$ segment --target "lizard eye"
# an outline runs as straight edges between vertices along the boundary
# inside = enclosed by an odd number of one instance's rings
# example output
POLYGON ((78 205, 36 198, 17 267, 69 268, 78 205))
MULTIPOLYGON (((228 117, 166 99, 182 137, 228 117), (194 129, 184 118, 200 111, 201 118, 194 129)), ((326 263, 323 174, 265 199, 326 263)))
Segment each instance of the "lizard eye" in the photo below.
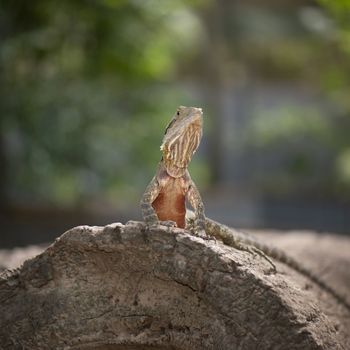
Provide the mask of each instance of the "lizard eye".
POLYGON ((178 110, 176 114, 177 114, 178 117, 180 114, 180 112, 178 110))

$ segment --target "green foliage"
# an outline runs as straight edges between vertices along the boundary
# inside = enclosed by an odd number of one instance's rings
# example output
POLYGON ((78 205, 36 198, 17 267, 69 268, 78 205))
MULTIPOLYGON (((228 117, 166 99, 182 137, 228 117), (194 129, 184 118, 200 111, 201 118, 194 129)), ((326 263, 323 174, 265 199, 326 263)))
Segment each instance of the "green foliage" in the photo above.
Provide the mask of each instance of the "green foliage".
POLYGON ((0 50, 1 88, 0 103, 1 121, 0 138, 6 161, 6 183, 2 184, 11 200, 49 201, 61 205, 71 205, 89 198, 99 196, 123 203, 133 200, 155 168, 160 155, 155 152, 160 145, 161 133, 177 104, 185 97, 174 80, 179 60, 191 54, 191 48, 198 33, 198 24, 191 11, 191 2, 176 0, 171 2, 106 0, 96 1, 81 0, 71 1, 36 0, 30 2, 22 0, 13 2, 2 2, 0 9, 3 25, 3 35, 0 50))
POLYGON ((300 191, 330 195, 347 198, 350 190, 350 178, 348 152, 350 144, 349 130, 350 126, 350 0, 318 0, 323 7, 301 8, 302 17, 306 30, 302 37, 294 36, 282 36, 282 40, 257 41, 256 45, 244 46, 244 53, 256 72, 265 79, 294 82, 326 100, 325 105, 295 105, 276 103, 277 107, 253 111, 246 130, 243 147, 259 154, 266 161, 270 160, 272 165, 276 159, 280 160, 279 166, 270 169, 268 175, 259 174, 259 184, 268 194, 278 190, 285 195, 300 191))
POLYGON ((350 188, 350 148, 349 148, 344 150, 344 151, 340 153, 336 160, 336 168, 338 175, 340 186, 343 185, 347 188, 350 188))
POLYGON ((349 134, 350 122, 350 26, 350 0, 319 0, 320 4, 327 10, 333 21, 333 26, 331 34, 333 55, 336 57, 334 64, 330 65, 327 70, 321 72, 321 76, 323 80, 322 86, 326 89, 339 108, 342 117, 337 122, 337 127, 333 127, 334 137, 337 141, 335 143, 338 147, 338 151, 335 157, 334 167, 335 185, 338 186, 339 193, 346 194, 350 193, 350 160, 349 156, 350 142, 349 134))
POLYGON ((253 152, 258 151, 269 165, 268 176, 259 176, 258 182, 262 190, 271 194, 286 194, 311 191, 317 191, 319 195, 325 193, 345 197, 348 193, 343 189, 350 188, 349 163, 349 138, 348 131, 350 127, 350 121, 347 116, 334 118, 329 118, 328 112, 315 107, 298 106, 286 106, 267 109, 262 113, 257 111, 252 115, 245 134, 245 147, 253 152), (339 192, 342 188, 343 193, 339 192))
MULTIPOLYGON (((330 11, 333 15, 337 17, 337 19, 349 19, 350 9, 350 1, 348 0, 319 0, 320 4, 321 4, 330 11)), ((344 24, 349 25, 350 25, 350 23, 344 20, 344 24)))
MULTIPOLYGON (((177 104, 195 103, 190 95, 178 81, 180 72, 197 78, 208 92, 213 81, 217 84, 216 102, 222 98, 220 90, 230 86, 244 86, 245 82, 268 84, 278 82, 292 86, 302 86, 320 96, 327 96, 328 104, 333 104, 332 114, 320 107, 285 105, 253 111, 247 127, 240 130, 245 136, 245 143, 237 145, 267 157, 271 155, 280 160, 281 168, 270 171, 268 175, 258 174, 259 181, 269 180, 268 191, 280 186, 285 193, 291 193, 313 179, 316 191, 349 193, 350 185, 349 165, 350 89, 350 0, 319 0, 320 7, 292 5, 279 10, 269 5, 191 0, 160 1, 156 0, 61 0, 18 0, 0 2, 1 33, 0 60, 0 194, 6 193, 10 201, 48 201, 60 205, 71 205, 101 198, 120 203, 135 202, 147 182, 152 176, 160 156, 159 147, 162 132, 177 104), (208 35, 202 34, 203 22, 208 35)), ((205 185, 209 180, 208 168, 196 158, 190 168, 194 177, 205 185)), ((225 124, 217 128, 224 130, 225 124)))
POLYGON ((303 139, 308 140, 308 142, 317 141, 326 144, 332 141, 332 133, 330 121, 326 116, 321 114, 319 110, 312 108, 289 106, 283 106, 283 107, 266 110, 262 113, 256 112, 257 115, 251 119, 251 123, 249 127, 248 135, 249 139, 253 140, 252 143, 259 147, 273 146, 290 141, 299 144, 299 141, 303 139))

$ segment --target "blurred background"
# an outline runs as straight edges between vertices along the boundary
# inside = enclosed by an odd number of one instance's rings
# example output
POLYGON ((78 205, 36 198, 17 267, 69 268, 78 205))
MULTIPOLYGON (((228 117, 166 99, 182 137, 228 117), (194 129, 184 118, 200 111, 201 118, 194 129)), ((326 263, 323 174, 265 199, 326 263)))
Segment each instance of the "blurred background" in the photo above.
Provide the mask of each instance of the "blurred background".
POLYGON ((204 198, 208 216, 235 227, 291 229, 309 229, 342 233, 350 233, 350 0, 344 0, 254 0, 239 1, 211 0, 177 0, 167 1, 145 0, 33 0, 1 1, 0 13, 0 249, 51 241, 70 227, 83 224, 98 225, 140 218, 139 200, 146 186, 153 176, 161 155, 159 148, 165 127, 179 104, 203 107, 205 132, 200 148, 192 160, 190 171, 204 198))

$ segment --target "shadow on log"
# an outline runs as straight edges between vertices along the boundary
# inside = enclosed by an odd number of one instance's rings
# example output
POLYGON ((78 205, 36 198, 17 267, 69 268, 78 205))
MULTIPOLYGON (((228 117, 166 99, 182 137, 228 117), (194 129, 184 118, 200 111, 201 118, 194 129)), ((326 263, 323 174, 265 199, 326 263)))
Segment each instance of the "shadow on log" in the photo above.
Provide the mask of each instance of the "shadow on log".
POLYGON ((114 224, 103 227, 79 226, 65 233, 40 255, 24 263, 20 269, 2 274, 0 282, 0 349, 116 349, 190 349, 349 349, 350 314, 330 296, 286 266, 277 263, 278 274, 268 273, 269 267, 264 260, 226 246, 219 242, 202 240, 176 228, 159 227, 148 231, 142 223, 130 222, 125 225, 114 224))

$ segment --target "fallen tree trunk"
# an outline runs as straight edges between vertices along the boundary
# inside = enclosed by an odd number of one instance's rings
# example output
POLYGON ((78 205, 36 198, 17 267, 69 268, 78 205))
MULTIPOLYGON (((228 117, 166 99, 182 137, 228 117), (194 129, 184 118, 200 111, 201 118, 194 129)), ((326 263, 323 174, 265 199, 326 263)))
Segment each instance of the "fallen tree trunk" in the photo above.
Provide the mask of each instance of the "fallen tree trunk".
MULTIPOLYGON (((149 230, 141 223, 131 222, 125 225, 114 224, 103 227, 76 227, 65 233, 40 255, 25 262, 20 269, 2 274, 0 282, 0 349, 230 349, 349 349, 350 314, 331 297, 305 278, 283 265, 277 264, 278 274, 271 274, 265 261, 244 252, 225 246, 219 242, 202 240, 176 228, 159 227, 149 230)), ((343 274, 337 279, 335 272, 332 282, 337 288, 344 286, 343 274)), ((346 272, 349 278, 350 257, 342 263, 348 266, 346 272)), ((319 261, 324 258, 322 252, 318 252, 319 261)), ((330 242, 338 239, 329 237, 330 242)))

